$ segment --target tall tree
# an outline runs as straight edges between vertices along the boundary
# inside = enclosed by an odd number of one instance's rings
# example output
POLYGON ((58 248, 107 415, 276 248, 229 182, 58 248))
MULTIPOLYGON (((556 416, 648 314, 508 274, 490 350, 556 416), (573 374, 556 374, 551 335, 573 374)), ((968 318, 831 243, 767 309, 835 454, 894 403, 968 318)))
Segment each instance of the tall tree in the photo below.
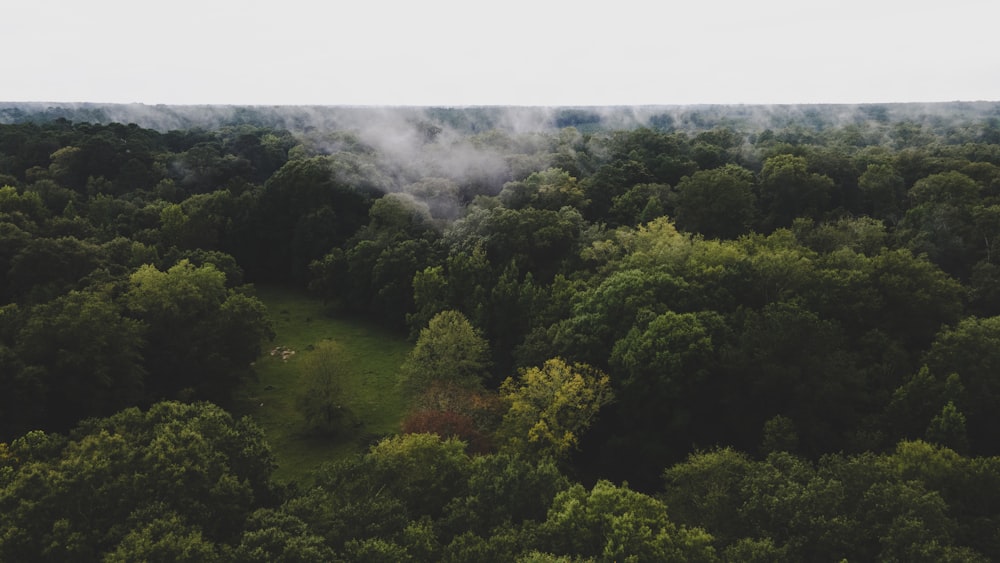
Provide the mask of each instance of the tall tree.
POLYGON ((480 388, 490 366, 488 343, 480 336, 465 316, 456 311, 443 311, 432 318, 426 328, 422 329, 415 346, 400 368, 399 383, 403 392, 411 397, 427 389, 434 382, 448 383, 471 389, 480 388))

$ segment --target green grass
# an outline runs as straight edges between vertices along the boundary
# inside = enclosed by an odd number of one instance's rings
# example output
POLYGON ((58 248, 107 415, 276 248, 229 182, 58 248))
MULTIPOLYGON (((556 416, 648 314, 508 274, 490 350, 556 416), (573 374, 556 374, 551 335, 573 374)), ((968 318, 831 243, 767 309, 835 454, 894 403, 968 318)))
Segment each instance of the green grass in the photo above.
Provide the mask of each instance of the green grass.
POLYGON ((235 410, 238 415, 249 414, 262 428, 278 462, 275 479, 282 482, 308 482, 310 472, 323 463, 365 450, 370 442, 378 436, 398 432, 405 404, 395 385, 397 372, 411 346, 403 337, 361 320, 333 317, 326 314, 322 303, 299 292, 277 287, 257 287, 257 295, 266 304, 277 336, 254 365, 258 380, 248 382, 239 394, 235 410), (311 347, 330 338, 345 352, 344 402, 354 415, 355 425, 335 439, 315 437, 305 431, 305 424, 295 405, 300 376, 311 347), (286 359, 270 353, 276 346, 296 351, 286 359))

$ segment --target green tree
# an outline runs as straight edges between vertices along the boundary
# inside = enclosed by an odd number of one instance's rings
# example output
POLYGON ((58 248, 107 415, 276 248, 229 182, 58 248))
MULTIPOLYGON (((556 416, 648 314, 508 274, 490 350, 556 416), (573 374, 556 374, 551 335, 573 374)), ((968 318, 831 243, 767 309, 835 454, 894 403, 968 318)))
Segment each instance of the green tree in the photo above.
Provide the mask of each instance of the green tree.
POLYGON ((285 278, 290 274, 294 280, 303 278, 310 262, 321 257, 333 247, 340 245, 365 224, 374 195, 387 187, 387 181, 368 159, 357 154, 339 153, 338 155, 289 160, 267 180, 256 209, 254 238, 256 263, 243 265, 262 278, 285 278))
POLYGON ((564 170, 557 168, 551 168, 544 171, 534 172, 522 181, 509 182, 505 184, 499 195, 500 200, 507 208, 518 209, 528 206, 556 211, 565 206, 580 208, 585 207, 587 202, 582 189, 577 183, 577 179, 564 170))
POLYGON ((304 521, 288 513, 265 508, 257 510, 251 514, 247 521, 247 526, 233 555, 235 560, 251 563, 319 563, 336 560, 332 549, 326 545, 324 539, 316 534, 304 521))
POLYGON ((748 455, 729 448, 721 448, 717 450, 691 453, 683 462, 667 467, 663 472, 664 491, 662 499, 669 508, 671 517, 683 525, 703 527, 711 532, 716 539, 719 546, 730 544, 751 533, 748 521, 741 516, 740 509, 747 497, 742 483, 753 470, 755 463, 748 455))
POLYGON ((731 336, 723 318, 715 312, 679 313, 668 311, 653 318, 646 323, 639 321, 627 335, 614 344, 609 365, 619 377, 616 387, 618 401, 614 408, 616 413, 629 413, 622 420, 623 425, 610 441, 618 455, 632 457, 631 465, 636 472, 655 474, 670 460, 672 451, 702 437, 709 426, 696 415, 707 388, 713 388, 711 394, 716 401, 724 391, 718 385, 720 365, 716 358, 722 356, 731 336))
POLYGON ((411 397, 426 389, 434 382, 445 382, 471 389, 480 388, 490 365, 488 344, 462 314, 456 311, 443 311, 432 318, 426 328, 422 329, 415 345, 400 368, 399 383, 404 393, 411 397))
POLYGON ((215 543, 206 539, 197 527, 189 525, 177 513, 170 513, 145 521, 138 521, 130 524, 131 529, 112 551, 104 556, 103 562, 125 563, 133 561, 165 561, 194 563, 222 561, 218 547, 215 543))
POLYGON ((656 218, 667 214, 670 203, 671 187, 665 184, 656 184, 645 183, 634 185, 624 193, 613 198, 611 208, 609 212, 610 216, 618 225, 636 225, 649 222, 656 218))
MULTIPOLYGON (((957 373, 960 378, 964 391, 960 396, 947 398, 955 401, 967 419, 967 428, 970 444, 974 452, 995 455, 1000 452, 997 448, 1000 432, 989 421, 1000 406, 1000 384, 994 375, 1000 367, 1000 317, 979 318, 971 317, 962 320, 956 326, 945 328, 938 334, 925 357, 930 372, 940 378, 946 374, 957 373)), ((937 405, 933 414, 943 414, 937 405)))
POLYGON ((566 489, 571 484, 551 460, 529 461, 517 455, 496 454, 473 457, 467 494, 453 499, 446 508, 446 515, 442 522, 442 528, 455 535, 470 531, 485 537, 507 525, 520 526, 527 522, 539 523, 545 520, 547 511, 557 493, 566 489))
POLYGON ((924 253, 944 270, 955 275, 966 276, 983 241, 975 239, 976 225, 973 210, 978 200, 980 188, 974 180, 958 172, 952 171, 925 177, 916 182, 908 193, 913 204, 899 224, 897 235, 907 246, 919 253, 924 253))
POLYGON ((767 159, 760 174, 758 199, 764 215, 762 225, 767 230, 789 226, 796 217, 819 218, 827 209, 834 186, 833 181, 826 176, 810 172, 805 158, 786 154, 781 154, 767 159))
POLYGON ((734 238, 748 232, 755 222, 756 216, 756 199, 752 190, 754 178, 751 172, 739 166, 731 164, 711 170, 702 170, 681 179, 676 188, 671 200, 674 206, 674 216, 678 227, 684 231, 698 233, 710 238, 734 238))
POLYGON ((373 482, 403 502, 410 517, 414 519, 422 515, 427 515, 436 518, 442 515, 445 507, 453 498, 465 494, 471 469, 471 459, 465 452, 465 445, 457 439, 443 439, 433 434, 408 434, 384 439, 370 449, 365 458, 373 482))
POLYGON ((300 359, 301 373, 296 400, 296 406, 310 430, 326 436, 333 436, 342 432, 351 424, 353 417, 350 408, 345 404, 342 384, 345 374, 344 349, 334 341, 324 340, 305 353, 304 357, 300 359))
POLYGON ((949 401, 942 409, 940 413, 932 419, 927 429, 926 434, 928 441, 948 447, 960 453, 968 451, 968 440, 966 430, 966 420, 964 415, 958 410, 953 402, 949 401))
POLYGON ((858 179, 858 184, 861 191, 866 212, 875 218, 883 220, 890 225, 895 225, 902 218, 907 205, 905 199, 906 193, 904 179, 890 165, 874 163, 868 166, 858 179))
POLYGON ((711 535, 700 529, 680 527, 670 521, 666 505, 647 495, 601 480, 589 491, 580 485, 575 485, 556 495, 545 522, 539 528, 539 548, 549 553, 579 557, 592 557, 599 561, 717 561, 711 535))

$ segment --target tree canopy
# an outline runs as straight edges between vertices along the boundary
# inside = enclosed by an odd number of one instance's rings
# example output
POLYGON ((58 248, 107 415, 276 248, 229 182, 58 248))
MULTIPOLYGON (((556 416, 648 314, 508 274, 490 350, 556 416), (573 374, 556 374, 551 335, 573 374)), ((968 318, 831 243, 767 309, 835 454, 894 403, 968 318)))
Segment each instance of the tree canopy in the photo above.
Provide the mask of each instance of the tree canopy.
POLYGON ((538 108, 229 108, 198 122, 196 108, 151 108, 132 125, 112 122, 125 108, 0 106, 0 560, 394 561, 833 560, 991 560, 999 558, 997 384, 1000 296, 1000 152, 996 102, 818 107, 538 108), (364 386, 366 374, 341 370, 339 344, 321 338, 301 356, 288 407, 307 436, 339 459, 306 482, 279 486, 272 478, 274 460, 254 422, 227 414, 242 395, 275 325, 254 283, 310 293, 318 299, 312 316, 331 314, 358 327, 373 323, 414 344, 395 376, 405 397, 397 433, 374 432, 342 404, 341 380, 364 386))

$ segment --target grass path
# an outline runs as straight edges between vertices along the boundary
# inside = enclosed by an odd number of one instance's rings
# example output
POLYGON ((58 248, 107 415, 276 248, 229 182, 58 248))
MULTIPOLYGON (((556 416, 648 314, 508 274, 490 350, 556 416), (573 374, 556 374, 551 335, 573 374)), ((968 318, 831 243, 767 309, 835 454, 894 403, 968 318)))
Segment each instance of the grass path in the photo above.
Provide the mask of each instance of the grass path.
POLYGON ((245 384, 234 409, 238 415, 250 414, 263 429, 279 464, 274 476, 280 482, 307 481, 310 472, 321 464, 364 450, 375 436, 398 432, 404 404, 395 386, 397 371, 411 345, 403 338, 374 325, 354 320, 325 316, 322 303, 295 291, 277 287, 262 286, 257 288, 257 295, 266 304, 274 325, 276 337, 256 363, 257 380, 245 384), (336 440, 316 438, 303 432, 304 424, 294 405, 303 361, 313 346, 326 339, 334 340, 346 352, 343 388, 346 404, 353 412, 360 425, 336 440), (275 347, 295 351, 285 357, 269 354, 275 347))

